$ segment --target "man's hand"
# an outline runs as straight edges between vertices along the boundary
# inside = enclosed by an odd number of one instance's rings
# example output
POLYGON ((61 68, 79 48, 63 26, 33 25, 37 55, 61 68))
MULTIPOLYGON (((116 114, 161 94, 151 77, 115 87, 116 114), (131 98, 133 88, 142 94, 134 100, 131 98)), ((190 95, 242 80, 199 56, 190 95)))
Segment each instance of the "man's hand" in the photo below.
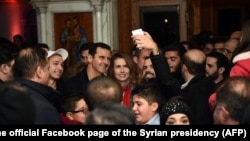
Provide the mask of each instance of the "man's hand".
POLYGON ((158 55, 159 53, 159 49, 157 45, 154 41, 149 33, 144 31, 144 35, 132 35, 131 37, 133 40, 134 44, 136 44, 137 48, 144 49, 148 49, 152 51, 153 55, 158 55))

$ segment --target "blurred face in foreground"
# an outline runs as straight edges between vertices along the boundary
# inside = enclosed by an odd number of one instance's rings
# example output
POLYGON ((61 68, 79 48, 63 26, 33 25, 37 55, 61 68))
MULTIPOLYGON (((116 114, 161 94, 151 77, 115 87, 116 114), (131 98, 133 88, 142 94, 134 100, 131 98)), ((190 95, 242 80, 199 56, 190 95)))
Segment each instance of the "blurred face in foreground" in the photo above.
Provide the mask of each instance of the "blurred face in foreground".
POLYGON ((89 52, 88 54, 89 50, 83 50, 81 53, 81 62, 86 65, 88 64, 88 56, 89 52))

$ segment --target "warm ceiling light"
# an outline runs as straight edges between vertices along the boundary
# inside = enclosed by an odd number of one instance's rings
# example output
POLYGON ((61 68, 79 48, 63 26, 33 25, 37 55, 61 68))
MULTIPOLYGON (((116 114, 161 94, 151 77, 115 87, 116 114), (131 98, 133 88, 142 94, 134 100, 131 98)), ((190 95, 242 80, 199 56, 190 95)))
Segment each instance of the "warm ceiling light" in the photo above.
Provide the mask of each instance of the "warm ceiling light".
POLYGON ((1 0, 1 2, 6 3, 16 3, 16 0, 1 0))
POLYGON ((164 22, 167 23, 168 21, 168 19, 164 19, 164 22))

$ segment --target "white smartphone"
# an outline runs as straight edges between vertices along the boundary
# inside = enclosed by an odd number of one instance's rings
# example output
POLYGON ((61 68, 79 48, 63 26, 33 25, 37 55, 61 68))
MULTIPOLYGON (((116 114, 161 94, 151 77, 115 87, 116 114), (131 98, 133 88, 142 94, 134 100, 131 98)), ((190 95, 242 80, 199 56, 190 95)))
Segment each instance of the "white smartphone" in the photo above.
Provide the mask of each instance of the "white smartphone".
POLYGON ((140 28, 138 29, 132 30, 132 35, 143 35, 144 33, 142 29, 140 28))
MULTIPOLYGON (((144 33, 142 29, 140 28, 138 29, 132 30, 132 35, 143 35, 144 33)), ((137 48, 140 50, 141 50, 141 48, 137 48)))

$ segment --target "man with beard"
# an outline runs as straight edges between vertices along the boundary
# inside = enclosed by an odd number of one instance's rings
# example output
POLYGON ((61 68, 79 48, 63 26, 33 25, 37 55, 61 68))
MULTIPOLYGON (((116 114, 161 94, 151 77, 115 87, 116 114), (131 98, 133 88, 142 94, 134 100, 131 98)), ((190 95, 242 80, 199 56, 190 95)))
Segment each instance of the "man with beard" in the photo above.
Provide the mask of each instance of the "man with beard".
MULTIPOLYGON (((206 68, 205 72, 206 76, 210 78, 214 81, 215 85, 215 90, 224 82, 225 78, 229 77, 228 76, 229 70, 227 70, 228 68, 228 61, 227 57, 223 54, 218 52, 212 52, 206 56, 206 68)), ((209 104, 212 111, 214 111, 215 107, 216 95, 214 92, 209 98, 209 104)))
POLYGON ((143 76, 142 77, 143 73, 142 75, 143 71, 143 64, 145 60, 145 59, 149 57, 151 53, 151 51, 147 49, 140 49, 135 46, 134 46, 132 50, 132 54, 133 60, 137 66, 137 68, 139 73, 139 77, 142 78, 143 76))
POLYGON ((147 57, 145 60, 145 61, 142 68, 143 68, 143 81, 148 81, 149 79, 156 78, 155 70, 154 70, 152 62, 150 58, 151 57, 147 57))
POLYGON ((157 45, 152 38, 146 31, 145 35, 141 35, 131 37, 135 40, 138 39, 140 40, 140 47, 151 51, 150 57, 146 57, 142 68, 143 72, 143 81, 146 83, 153 83, 157 85, 160 89, 162 98, 162 102, 164 103, 174 96, 179 95, 180 90, 180 86, 177 79, 173 77, 170 73, 169 67, 165 59, 163 54, 160 50, 157 45))
POLYGON ((225 78, 227 78, 227 74, 225 74, 229 71, 225 70, 228 68, 228 62, 226 56, 218 52, 213 52, 209 54, 208 54, 206 58, 206 76, 212 79, 216 85, 216 87, 222 83, 225 78))
POLYGON ((181 44, 177 42, 173 42, 173 43, 168 44, 164 46, 163 51, 164 56, 169 66, 170 72, 173 76, 175 78, 178 80, 179 84, 181 84, 185 83, 185 81, 181 73, 182 59, 183 54, 186 52, 184 48, 181 44))

